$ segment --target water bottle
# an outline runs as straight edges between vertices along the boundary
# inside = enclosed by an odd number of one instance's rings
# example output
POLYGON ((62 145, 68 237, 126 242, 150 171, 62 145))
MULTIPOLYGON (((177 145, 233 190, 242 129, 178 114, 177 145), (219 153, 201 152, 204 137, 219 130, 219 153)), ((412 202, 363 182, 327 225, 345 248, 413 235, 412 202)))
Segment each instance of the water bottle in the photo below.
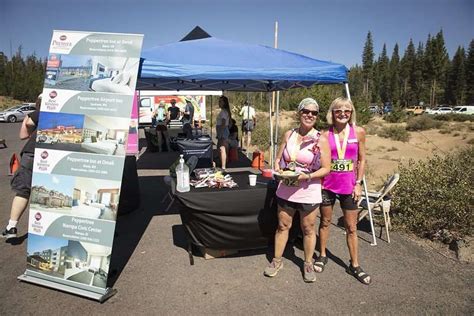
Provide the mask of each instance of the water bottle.
POLYGON ((179 192, 186 192, 190 191, 189 176, 189 168, 184 162, 184 160, 183 155, 180 155, 180 158, 178 166, 176 167, 177 183, 176 190, 179 192))

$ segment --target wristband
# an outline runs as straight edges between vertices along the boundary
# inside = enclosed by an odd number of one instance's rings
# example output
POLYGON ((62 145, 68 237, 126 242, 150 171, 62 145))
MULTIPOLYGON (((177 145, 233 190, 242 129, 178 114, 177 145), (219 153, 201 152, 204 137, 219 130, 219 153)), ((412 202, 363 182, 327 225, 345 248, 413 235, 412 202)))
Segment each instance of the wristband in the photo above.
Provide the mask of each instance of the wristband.
POLYGON ((359 185, 363 184, 362 183, 362 180, 357 180, 355 183, 359 185))

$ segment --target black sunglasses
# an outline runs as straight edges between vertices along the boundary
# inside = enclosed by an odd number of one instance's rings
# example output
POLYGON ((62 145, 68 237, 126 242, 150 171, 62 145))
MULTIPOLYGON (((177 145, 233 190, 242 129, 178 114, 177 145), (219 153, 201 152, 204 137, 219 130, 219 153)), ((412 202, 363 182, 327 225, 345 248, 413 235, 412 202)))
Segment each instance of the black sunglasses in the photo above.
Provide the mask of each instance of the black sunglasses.
POLYGON ((303 114, 307 115, 311 113, 313 116, 317 116, 319 113, 320 112, 306 109, 302 109, 300 112, 303 114))

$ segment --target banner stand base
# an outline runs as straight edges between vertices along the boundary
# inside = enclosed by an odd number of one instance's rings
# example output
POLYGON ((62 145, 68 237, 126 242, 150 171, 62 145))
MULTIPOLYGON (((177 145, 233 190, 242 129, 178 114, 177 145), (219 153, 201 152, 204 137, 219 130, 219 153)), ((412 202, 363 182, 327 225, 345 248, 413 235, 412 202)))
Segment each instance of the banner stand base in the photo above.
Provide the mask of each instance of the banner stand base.
POLYGON ((54 289, 73 294, 81 296, 98 301, 98 302, 102 303, 117 293, 117 290, 111 288, 107 288, 105 294, 101 294, 69 286, 50 281, 32 276, 24 274, 17 277, 21 281, 22 281, 54 289))

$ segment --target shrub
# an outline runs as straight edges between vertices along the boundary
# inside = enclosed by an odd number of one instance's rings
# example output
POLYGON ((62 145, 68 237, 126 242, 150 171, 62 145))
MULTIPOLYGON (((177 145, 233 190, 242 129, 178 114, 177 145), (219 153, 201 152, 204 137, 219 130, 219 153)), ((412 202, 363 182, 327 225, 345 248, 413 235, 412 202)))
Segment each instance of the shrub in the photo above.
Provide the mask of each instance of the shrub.
POLYGON ((433 115, 433 119, 440 121, 450 121, 463 122, 468 121, 473 122, 474 120, 474 115, 450 113, 450 114, 433 115))
MULTIPOLYGON (((256 126, 252 133, 252 144, 256 146, 261 151, 267 150, 270 146, 270 124, 268 118, 263 118, 258 117, 256 126)), ((278 133, 278 142, 280 142, 283 136, 287 129, 280 126, 278 133)), ((277 146, 280 144, 276 144, 277 146)))
POLYGON ((436 128, 440 128, 443 124, 442 122, 433 120, 432 118, 426 115, 421 115, 419 116, 413 117, 408 120, 406 129, 410 131, 421 131, 436 128))
POLYGON ((404 127, 400 126, 387 126, 385 127, 384 127, 380 130, 378 135, 385 138, 389 138, 398 141, 406 142, 408 141, 410 136, 406 129, 404 127))
POLYGON ((384 115, 384 120, 391 123, 398 123, 406 121, 407 117, 407 115, 405 112, 398 108, 395 108, 393 112, 388 114, 384 115))
MULTIPOLYGON (((441 157, 437 155, 425 161, 411 161, 407 164, 399 166, 400 174, 400 180, 393 192, 393 203, 392 207, 394 225, 407 229, 423 237, 436 238, 443 231, 448 230, 455 239, 474 234, 474 215, 472 211, 474 200, 473 190, 471 184, 474 177, 474 145, 460 151, 441 157)), ((448 242, 451 240, 443 240, 448 242)))

